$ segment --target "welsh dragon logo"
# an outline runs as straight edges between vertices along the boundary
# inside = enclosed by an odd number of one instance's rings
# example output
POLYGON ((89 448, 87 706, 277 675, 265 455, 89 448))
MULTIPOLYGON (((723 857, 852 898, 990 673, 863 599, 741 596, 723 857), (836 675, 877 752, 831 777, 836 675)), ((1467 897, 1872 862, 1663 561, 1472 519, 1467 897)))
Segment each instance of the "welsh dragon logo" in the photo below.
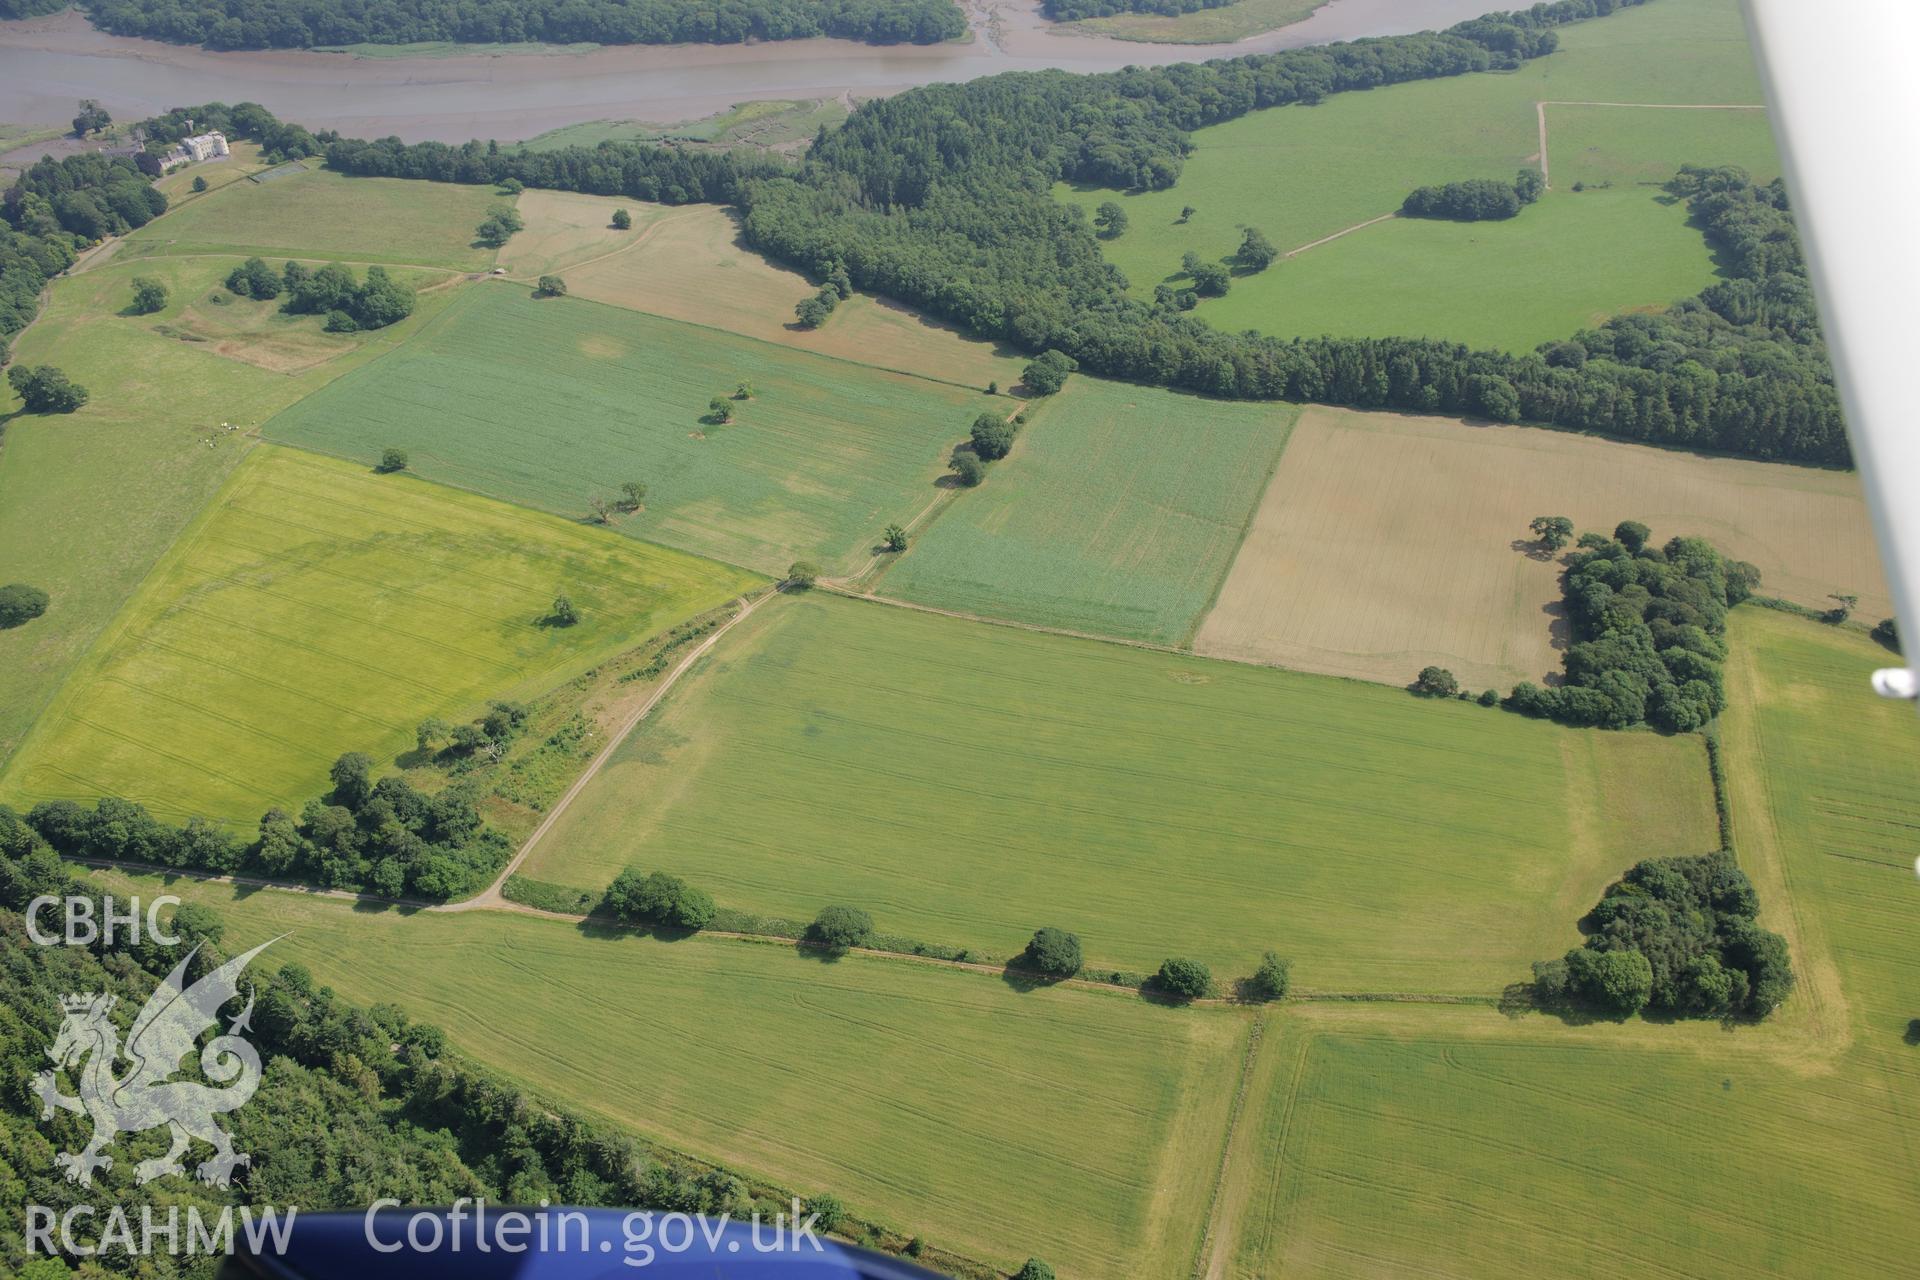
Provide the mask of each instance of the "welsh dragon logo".
POLYGON ((109 1015, 118 998, 104 994, 75 994, 62 997, 65 1019, 47 1056, 56 1064, 34 1080, 45 1121, 59 1108, 92 1118, 93 1138, 79 1153, 59 1153, 55 1159, 68 1181, 90 1187, 95 1170, 110 1170, 114 1160, 102 1152, 121 1133, 137 1133, 164 1126, 171 1130, 172 1146, 164 1155, 140 1162, 135 1173, 139 1184, 186 1171, 181 1159, 195 1140, 213 1147, 214 1156, 196 1166, 199 1179, 216 1186, 229 1186, 234 1167, 251 1164, 249 1154, 235 1152, 229 1135, 214 1121, 216 1116, 236 1110, 252 1097, 262 1077, 258 1052, 239 1034, 250 1030, 253 995, 225 1033, 199 1049, 200 1070, 219 1087, 173 1078, 204 1032, 218 1025, 220 1007, 238 995, 238 976, 271 941, 230 960, 189 987, 184 978, 197 947, 178 963, 137 1015, 123 1048, 109 1015), (80 1084, 77 1098, 60 1093, 55 1072, 70 1069, 80 1084), (117 1075, 114 1067, 123 1060, 131 1065, 117 1075))

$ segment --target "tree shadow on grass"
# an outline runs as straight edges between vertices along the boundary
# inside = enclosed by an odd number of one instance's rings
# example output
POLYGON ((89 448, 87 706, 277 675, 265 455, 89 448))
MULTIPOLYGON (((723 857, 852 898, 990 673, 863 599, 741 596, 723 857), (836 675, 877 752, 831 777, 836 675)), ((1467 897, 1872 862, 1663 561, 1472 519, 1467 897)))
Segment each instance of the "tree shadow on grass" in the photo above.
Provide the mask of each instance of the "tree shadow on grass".
POLYGON ((1009 961, 1003 967, 1001 975, 1002 981, 1015 992, 1026 993, 1056 986, 1067 979, 1062 977, 1048 974, 1022 966, 1015 961, 1009 961))

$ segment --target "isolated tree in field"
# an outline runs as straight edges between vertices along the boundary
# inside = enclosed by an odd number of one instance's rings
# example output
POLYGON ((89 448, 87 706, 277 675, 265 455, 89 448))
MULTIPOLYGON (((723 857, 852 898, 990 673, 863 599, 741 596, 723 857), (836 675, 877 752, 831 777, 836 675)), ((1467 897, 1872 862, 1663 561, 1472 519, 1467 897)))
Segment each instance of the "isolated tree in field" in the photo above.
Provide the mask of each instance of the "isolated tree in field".
POLYGON ((870 940, 873 930, 873 922, 868 913, 862 909, 843 905, 830 905, 822 910, 807 929, 807 938, 837 954, 841 954, 870 940))
POLYGON ((72 412, 88 403, 88 393, 84 387, 71 382, 61 370, 51 365, 32 366, 16 365, 8 370, 8 382, 20 397, 27 412, 39 414, 66 413, 72 412))
POLYGON ((976 487, 984 480, 986 471, 985 464, 977 457, 970 453, 961 453, 956 455, 950 463, 949 468, 964 487, 976 487))
POLYGON ((985 460, 992 461, 1005 457, 1011 450, 1016 430, 1010 421, 993 412, 983 412, 977 416, 970 430, 970 437, 974 453, 985 460))
POLYGON ((84 137, 90 133, 105 129, 111 125, 112 119, 110 115, 97 100, 89 99, 80 100, 78 112, 71 122, 75 137, 84 137))
POLYGON ((812 329, 818 328, 830 315, 835 306, 824 294, 830 294, 832 290, 825 290, 799 302, 795 309, 796 320, 803 328, 812 329))
POLYGON ((1436 666, 1427 666, 1420 671, 1415 682, 1415 689, 1420 694, 1431 697, 1453 697, 1459 693, 1458 681, 1450 670, 1436 666))
POLYGON ((986 394, 990 396, 997 396, 999 393, 999 385, 997 380, 990 380, 986 387, 986 394))
POLYGON ((1894 652, 1900 651, 1897 621, 1891 617, 1882 620, 1873 627, 1870 634, 1872 638, 1894 652))
POLYGON ((1242 242, 1237 254, 1237 260, 1246 269, 1257 272, 1266 269, 1278 256, 1278 251, 1268 238, 1256 228, 1248 227, 1245 231, 1242 242))
POLYGON ((1021 967, 1058 979, 1071 977, 1080 970, 1082 963, 1082 948, 1075 934, 1053 927, 1042 927, 1035 932, 1021 955, 1021 967))
POLYGON ((1276 1001, 1285 998, 1290 988, 1290 963, 1270 950, 1264 953, 1261 963, 1247 985, 1248 994, 1255 1000, 1276 1001))
POLYGON ((1123 208, 1116 202, 1108 201, 1098 205, 1093 221, 1103 238, 1111 239, 1119 237, 1128 229, 1129 217, 1123 208))
POLYGON ((1223 297, 1231 288, 1231 276, 1226 267, 1219 262, 1201 262, 1190 272, 1195 292, 1202 297, 1223 297))
POLYGON ((1559 551, 1571 540, 1574 530, 1573 522, 1565 516, 1536 516, 1528 526, 1538 542, 1548 551, 1559 551))
POLYGON ((201 175, 196 175, 191 184, 191 189, 195 194, 204 193, 210 188, 205 177, 201 175))
POLYGON ((502 204, 491 207, 476 229, 476 238, 483 245, 494 248, 500 248, 516 233, 524 228, 523 219, 512 206, 502 204))
POLYGON ((541 275, 538 279, 535 292, 537 297, 564 297, 567 292, 567 286, 563 278, 556 275, 541 275))
POLYGON ((1544 175, 1537 169, 1529 167, 1519 170, 1513 185, 1516 196, 1522 205, 1527 205, 1537 202, 1546 187, 1544 175))
POLYGON ((1192 205, 1187 205, 1182 207, 1177 221, 1181 224, 1187 224, 1197 212, 1197 211, 1192 205))
POLYGON ((710 421, 717 424, 728 424, 733 421, 734 411, 733 402, 728 396, 716 395, 710 399, 708 416, 710 421))
POLYGON ((1169 958, 1163 962, 1153 979, 1153 985, 1159 991, 1180 1000, 1191 1000, 1205 997, 1213 987, 1210 971, 1202 962, 1184 958, 1169 958))
POLYGON ((606 500, 597 495, 593 495, 588 498, 587 502, 593 521, 603 525, 611 525, 612 508, 606 500))
POLYGON ((819 575, 819 567, 813 563, 806 561, 797 561, 791 564, 783 581, 787 586, 800 589, 811 589, 815 584, 819 575))
POLYGON ((738 382, 734 393, 734 399, 743 401, 753 399, 756 393, 754 385, 750 380, 743 379, 738 382))
POLYGON ((15 582, 0 586, 0 630, 18 627, 42 615, 48 606, 50 598, 44 590, 24 583, 15 582))
POLYGON ((409 465, 409 455, 405 450, 395 447, 388 447, 383 449, 377 470, 382 473, 393 473, 407 470, 409 465))
POLYGON ((621 485, 621 498, 619 505, 622 510, 630 512, 638 510, 643 504, 649 489, 644 482, 636 480, 628 480, 621 485))
POLYGON ((1646 545, 1651 535, 1651 529, 1642 522, 1627 520, 1617 524, 1613 532, 1613 538, 1630 552, 1637 555, 1646 545))
POLYGON ((1022 383, 1031 395, 1042 396, 1055 394, 1063 387, 1069 375, 1078 370, 1079 364, 1074 358, 1056 349, 1048 349, 1025 366, 1022 375, 1022 383))
POLYGON ((547 619, 552 625, 563 627, 574 626, 580 619, 580 613, 568 595, 561 593, 554 598, 547 619))
POLYGON ((1846 622, 1858 604, 1858 595, 1847 593, 1832 593, 1827 597, 1835 604, 1822 615, 1827 622, 1835 624, 1846 622))
POLYGON ((906 531, 901 525, 894 523, 887 526, 883 534, 883 544, 888 551, 897 553, 906 551, 908 544, 908 536, 906 531))
POLYGON ((157 278, 146 276, 137 276, 131 281, 133 292, 132 308, 135 314, 144 315, 158 312, 166 306, 169 294, 165 284, 157 278))
POLYGON ((611 224, 613 229, 624 231, 632 228, 632 218, 628 210, 624 208, 614 210, 611 219, 611 224))
POLYGON ((1030 1257, 1014 1275, 1013 1280, 1056 1280, 1056 1275, 1052 1267, 1038 1258, 1030 1257))

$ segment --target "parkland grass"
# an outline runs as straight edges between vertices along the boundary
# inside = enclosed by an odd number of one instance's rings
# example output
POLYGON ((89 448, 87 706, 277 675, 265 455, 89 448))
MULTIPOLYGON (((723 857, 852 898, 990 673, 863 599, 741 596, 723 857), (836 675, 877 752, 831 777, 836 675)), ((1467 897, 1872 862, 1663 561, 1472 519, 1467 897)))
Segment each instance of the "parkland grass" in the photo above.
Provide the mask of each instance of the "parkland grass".
POLYGON ((842 301, 825 324, 811 331, 795 323, 794 306, 817 291, 819 284, 750 250, 741 239, 735 212, 712 206, 667 207, 613 198, 526 192, 520 198, 529 229, 508 246, 501 259, 518 277, 539 274, 531 258, 535 246, 550 245, 551 261, 564 262, 562 255, 590 259, 566 273, 570 291, 579 296, 656 315, 721 329, 802 350, 982 388, 992 381, 1010 388, 1017 380, 1026 358, 1003 344, 979 340, 894 302, 859 294, 842 301), (600 231, 616 208, 627 208, 636 224, 609 244, 600 231), (519 248, 519 239, 529 238, 529 250, 519 248))
POLYGON ((1030 1254, 1071 1261, 1074 1275, 1121 1278, 1181 1274, 1190 1263, 1225 1131, 1225 1115, 1246 1034, 1244 1018, 1205 1009, 1172 1014, 1131 996, 1070 989, 1021 993, 978 973, 855 956, 829 963, 792 948, 712 938, 665 942, 499 913, 364 913, 346 904, 177 881, 170 891, 220 908, 234 948, 285 933, 268 954, 299 963, 356 1002, 397 1002, 413 1016, 442 1026, 462 1051, 534 1089, 667 1145, 789 1187, 803 1197, 830 1190, 855 1213, 1012 1272, 1030 1254))
POLYGON ((828 570, 865 560, 887 523, 909 518, 926 505, 975 412, 995 402, 963 388, 820 357, 570 297, 540 301, 517 284, 493 283, 463 292, 443 317, 400 350, 279 415, 265 428, 268 437, 372 463, 388 444, 410 450, 414 470, 425 476, 579 519, 593 498, 616 499, 620 483, 635 478, 650 487, 642 510, 616 518, 619 531, 774 574, 805 558, 828 570), (742 380, 753 383, 755 398, 736 402, 729 424, 706 421, 714 395, 731 395, 742 380))
MULTIPOLYGON (((1130 215, 1130 229, 1103 249, 1142 296, 1179 274, 1184 252, 1222 260, 1236 251, 1244 226, 1258 226, 1284 253, 1395 210, 1414 186, 1471 178, 1510 179, 1518 168, 1539 163, 1538 102, 1757 104, 1763 101, 1735 0, 1663 0, 1561 30, 1561 49, 1512 73, 1473 75, 1337 95, 1322 104, 1269 109, 1194 132, 1195 151, 1174 188, 1135 195, 1061 187, 1058 194, 1088 208, 1116 198, 1130 215)), ((1550 108, 1548 115, 1554 191, 1509 222, 1473 224, 1382 222, 1235 280, 1226 298, 1201 302, 1199 314, 1225 330, 1252 328, 1279 336, 1322 333, 1433 336, 1524 350, 1621 311, 1664 307, 1713 281, 1711 258, 1682 209, 1627 181, 1666 181, 1682 164, 1740 163, 1767 177, 1778 172, 1762 113, 1550 108), (1622 184, 1610 191, 1573 193, 1570 185, 1583 177, 1622 184), (1561 143, 1554 134, 1563 123, 1573 132, 1561 143)))
POLYGON ((867 907, 883 931, 1005 958, 1038 926, 1055 925, 1080 934, 1090 969, 1152 970, 1168 954, 1196 955, 1224 981, 1249 973, 1269 946, 1293 956, 1297 983, 1322 990, 1494 994, 1536 957, 1564 952, 1567 927, 1618 871, 1648 849, 1705 851, 1718 843, 1699 741, 1574 732, 1463 703, 1430 703, 1395 690, 962 621, 883 605, 817 596, 774 600, 739 627, 625 744, 533 853, 523 870, 535 879, 599 889, 630 863, 675 873, 707 888, 722 905, 804 921, 832 901, 867 907))
POLYGON ((292 811, 326 788, 327 767, 344 750, 362 750, 384 759, 408 748, 421 718, 470 718, 491 698, 524 697, 740 591, 754 581, 739 571, 399 475, 380 477, 349 463, 288 450, 261 449, 240 466, 202 520, 188 529, 33 729, 0 785, 20 805, 50 798, 126 797, 174 820, 197 815, 244 826, 272 805, 292 811), (564 592, 582 615, 572 627, 548 624, 550 605, 564 592))
POLYGON ((1788 935, 1800 984, 1785 1006, 1761 1026, 1634 1023, 1573 1026, 1539 1015, 1512 1021, 1455 1009, 1318 1008, 1270 1019, 1223 1193, 1228 1229, 1208 1274, 1235 1277, 1379 1274, 1740 1277, 1760 1273, 1834 1277, 1898 1273, 1920 1243, 1912 1211, 1911 1153, 1886 1127, 1916 1077, 1908 1031, 1920 969, 1911 942, 1920 914, 1910 800, 1920 783, 1920 732, 1909 706, 1873 699, 1865 680, 1887 653, 1849 632, 1749 607, 1732 615, 1725 741, 1739 858, 1762 894, 1763 922, 1788 935), (1596 1193, 1608 1200, 1608 1223, 1590 1215, 1596 1193))
POLYGON ((1298 414, 1294 407, 1227 402, 1081 377, 1035 411, 1009 458, 991 468, 987 482, 944 509, 885 578, 881 592, 934 606, 1080 631, 1169 644, 1183 644, 1212 600, 1298 414))
POLYGON ((129 235, 121 256, 221 253, 274 259, 292 256, 476 271, 491 265, 494 250, 474 244, 474 231, 489 206, 504 199, 487 186, 348 176, 318 167, 320 161, 308 160, 309 170, 259 182, 234 182, 183 204, 178 210, 129 235))
POLYGON ((1469 688, 1508 687, 1558 671, 1565 635, 1556 561, 1536 556, 1527 525, 1538 514, 1567 514, 1579 529, 1608 532, 1623 518, 1647 522, 1662 541, 1676 534, 1705 535, 1727 554, 1760 567, 1763 592, 1822 608, 1834 592, 1860 595, 1862 616, 1878 619, 1891 609, 1858 479, 1853 473, 1694 455, 1542 429, 1314 407, 1305 409, 1217 599, 1194 639, 1198 652, 1401 685, 1430 663, 1450 668, 1469 688))
MULTIPOLYGON (((0 449, 0 581, 27 581, 50 591, 48 614, 24 627, 0 632, 0 765, 5 761, 71 670, 247 449, 250 432, 276 412, 343 372, 400 344, 450 300, 447 291, 423 293, 415 316, 385 330, 344 336, 324 334, 319 317, 284 317, 272 304, 232 298, 221 284, 238 259, 213 257, 110 261, 55 280, 44 312, 16 343, 17 360, 55 363, 91 391, 90 403, 73 415, 12 417, 0 449), (136 274, 161 278, 172 294, 167 308, 148 316, 125 315, 136 274)), ((11 408, 12 390, 0 382, 0 406, 11 408)))

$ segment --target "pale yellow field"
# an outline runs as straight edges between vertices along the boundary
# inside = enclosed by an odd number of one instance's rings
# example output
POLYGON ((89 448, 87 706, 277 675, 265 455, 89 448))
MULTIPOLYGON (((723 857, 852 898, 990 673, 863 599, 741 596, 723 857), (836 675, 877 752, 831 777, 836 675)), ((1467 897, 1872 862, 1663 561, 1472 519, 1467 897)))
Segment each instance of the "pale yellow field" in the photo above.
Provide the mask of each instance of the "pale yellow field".
POLYGON ((1448 667, 1470 688, 1505 687, 1559 671, 1558 563, 1530 555, 1528 523, 1536 514, 1567 515, 1584 532, 1639 518, 1660 538, 1695 533, 1763 570, 1762 592, 1821 607, 1830 591, 1858 594, 1860 618, 1884 618, 1891 608, 1857 479, 1850 473, 1693 455, 1533 428, 1472 425, 1453 420, 1313 407, 1303 414, 1220 594, 1194 641, 1198 653, 1399 684, 1430 663, 1448 667))
POLYGON ((499 262, 518 278, 560 272, 571 294, 656 315, 709 326, 821 354, 978 387, 996 381, 1006 388, 1016 383, 1025 359, 1010 349, 972 339, 896 304, 859 294, 841 303, 821 329, 809 331, 794 324, 794 307, 818 288, 804 277, 743 246, 733 211, 713 206, 670 207, 610 197, 527 190, 518 205, 527 226, 501 252, 499 262), (630 232, 609 229, 612 211, 625 207, 635 222, 630 232))

